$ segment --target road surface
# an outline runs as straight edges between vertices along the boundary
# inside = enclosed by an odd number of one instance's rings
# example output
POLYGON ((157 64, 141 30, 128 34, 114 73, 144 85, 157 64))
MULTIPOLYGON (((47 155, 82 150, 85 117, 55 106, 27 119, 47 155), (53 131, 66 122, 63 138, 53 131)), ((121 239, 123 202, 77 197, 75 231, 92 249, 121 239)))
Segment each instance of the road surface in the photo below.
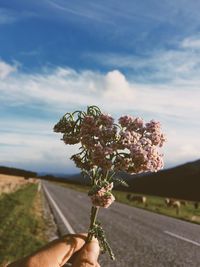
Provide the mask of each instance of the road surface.
MULTIPOLYGON (((101 255, 100 260, 101 267, 200 267, 200 226, 161 215, 156 214, 115 202, 109 209, 100 209, 99 218, 107 234, 109 240, 117 259, 116 261, 111 261, 107 255, 101 255)), ((44 186, 62 214, 66 218, 64 223, 51 201, 61 233, 63 234, 70 231, 81 232, 86 232, 88 228, 91 203, 87 195, 82 193, 47 182, 45 182, 44 186)))

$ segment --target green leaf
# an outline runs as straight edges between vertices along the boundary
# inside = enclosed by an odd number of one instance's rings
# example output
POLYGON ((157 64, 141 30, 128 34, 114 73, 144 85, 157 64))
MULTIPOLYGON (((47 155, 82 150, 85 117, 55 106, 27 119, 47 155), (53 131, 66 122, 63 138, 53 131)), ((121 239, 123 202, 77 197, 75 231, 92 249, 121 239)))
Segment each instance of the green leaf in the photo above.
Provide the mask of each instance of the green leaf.
POLYGON ((129 187, 128 183, 121 178, 115 177, 111 179, 113 180, 112 181, 116 184, 114 185, 121 185, 127 187, 129 187))

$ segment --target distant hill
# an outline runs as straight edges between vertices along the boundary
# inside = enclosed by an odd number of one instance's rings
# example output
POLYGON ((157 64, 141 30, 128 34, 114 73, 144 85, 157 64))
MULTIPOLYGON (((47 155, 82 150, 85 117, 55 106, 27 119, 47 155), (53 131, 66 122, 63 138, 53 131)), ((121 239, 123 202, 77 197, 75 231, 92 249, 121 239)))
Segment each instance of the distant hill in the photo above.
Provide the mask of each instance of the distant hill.
MULTIPOLYGON (((200 160, 188 163, 172 168, 160 171, 156 173, 147 173, 136 175, 130 175, 122 172, 115 175, 124 179, 129 185, 128 189, 119 185, 116 189, 124 190, 132 192, 152 195, 165 197, 169 197, 183 199, 195 201, 200 201, 200 160)), ((89 179, 85 178, 80 174, 76 174, 67 176, 67 180, 73 183, 84 184, 89 184, 89 179)))
POLYGON ((200 160, 188 163, 169 169, 160 171, 156 173, 151 173, 147 175, 136 177, 133 180, 129 179, 129 185, 130 185, 129 189, 134 192, 140 192, 146 194, 183 199, 191 200, 200 201, 200 160))
POLYGON ((17 176, 32 177, 36 177, 37 175, 37 173, 35 172, 25 170, 16 168, 1 166, 0 167, 0 174, 3 174, 17 176))
MULTIPOLYGON (((198 161, 191 162, 169 169, 160 171, 156 173, 146 173, 138 175, 130 175, 122 172, 115 175, 122 178, 128 182, 129 186, 127 189, 118 185, 117 189, 133 192, 165 197, 169 197, 189 200, 196 201, 200 201, 200 160, 196 160, 198 161)), ((80 173, 71 175, 65 175, 57 176, 49 174, 50 175, 38 175, 34 172, 13 168, 0 166, 0 173, 5 174, 28 177, 37 177, 45 180, 54 181, 58 181, 74 183, 88 185, 90 181, 89 178, 85 178, 80 173)))
POLYGON ((48 172, 38 172, 38 176, 52 175, 52 176, 56 177, 67 178, 71 176, 70 174, 63 173, 57 172, 59 173, 52 172, 54 173, 48 172))
POLYGON ((89 185, 90 184, 90 180, 89 177, 86 177, 81 174, 82 173, 76 173, 78 174, 70 175, 68 176, 67 179, 72 182, 85 185, 89 185))

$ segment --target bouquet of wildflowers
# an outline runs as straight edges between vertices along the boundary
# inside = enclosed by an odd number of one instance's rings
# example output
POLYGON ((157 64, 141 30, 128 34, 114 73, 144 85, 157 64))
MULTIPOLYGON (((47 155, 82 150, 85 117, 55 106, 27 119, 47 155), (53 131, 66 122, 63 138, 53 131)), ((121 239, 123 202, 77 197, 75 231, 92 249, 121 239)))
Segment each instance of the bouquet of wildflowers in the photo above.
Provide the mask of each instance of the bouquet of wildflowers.
POLYGON ((91 181, 91 188, 87 195, 91 198, 92 205, 90 219, 90 223, 87 240, 90 241, 94 235, 99 241, 102 251, 107 251, 114 260, 114 255, 106 238, 105 233, 101 225, 97 220, 98 211, 100 207, 107 208, 111 205, 115 198, 112 193, 113 185, 119 183, 126 186, 126 183, 122 179, 116 178, 115 173, 122 171, 132 174, 151 171, 157 171, 163 167, 163 158, 159 151, 165 141, 165 138, 161 130, 160 123, 153 120, 145 124, 141 118, 130 116, 123 116, 118 119, 118 124, 114 123, 114 119, 109 115, 103 114, 97 106, 89 106, 86 112, 82 111, 76 111, 72 113, 66 113, 54 127, 54 131, 63 134, 62 140, 66 144, 80 144, 79 153, 73 155, 71 159, 75 162, 76 166, 82 170, 83 174, 88 176, 91 181))

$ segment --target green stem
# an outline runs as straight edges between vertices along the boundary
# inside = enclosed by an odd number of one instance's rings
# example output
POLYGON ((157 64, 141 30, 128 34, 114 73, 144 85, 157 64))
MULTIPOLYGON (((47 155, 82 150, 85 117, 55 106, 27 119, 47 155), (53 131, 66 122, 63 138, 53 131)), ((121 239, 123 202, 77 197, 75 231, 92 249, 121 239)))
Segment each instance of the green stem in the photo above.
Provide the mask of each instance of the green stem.
MULTIPOLYGON (((96 222, 97 216, 99 210, 100 209, 94 206, 92 206, 91 211, 91 217, 89 231, 92 229, 96 222)), ((92 240, 93 234, 89 232, 89 234, 88 234, 86 242, 90 242, 92 240)))

